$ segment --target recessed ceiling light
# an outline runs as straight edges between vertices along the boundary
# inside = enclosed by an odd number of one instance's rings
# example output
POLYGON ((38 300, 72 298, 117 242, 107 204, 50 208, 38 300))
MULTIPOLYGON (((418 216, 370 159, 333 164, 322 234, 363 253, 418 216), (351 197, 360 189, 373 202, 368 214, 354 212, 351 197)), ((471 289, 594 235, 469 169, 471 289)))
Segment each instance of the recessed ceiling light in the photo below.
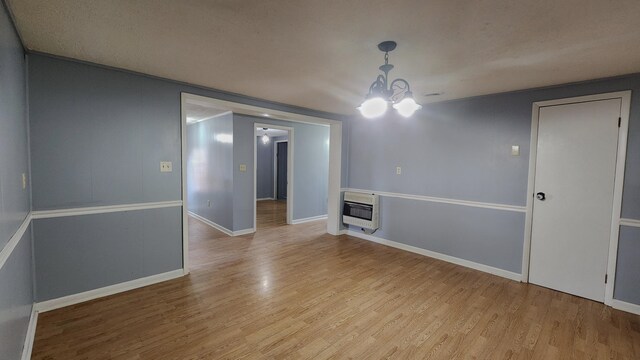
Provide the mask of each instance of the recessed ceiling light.
POLYGON ((271 115, 267 113, 263 113, 262 116, 266 117, 270 117, 271 115))

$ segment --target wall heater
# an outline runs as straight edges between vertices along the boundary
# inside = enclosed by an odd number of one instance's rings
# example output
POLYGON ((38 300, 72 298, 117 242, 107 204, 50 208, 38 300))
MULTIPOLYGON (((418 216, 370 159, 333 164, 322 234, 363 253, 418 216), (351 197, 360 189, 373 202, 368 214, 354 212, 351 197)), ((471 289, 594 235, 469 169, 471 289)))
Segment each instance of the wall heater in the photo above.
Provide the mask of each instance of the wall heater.
POLYGON ((375 230, 379 228, 379 196, 375 194, 371 194, 351 192, 344 192, 343 213, 342 219, 344 224, 348 224, 368 229, 375 230))

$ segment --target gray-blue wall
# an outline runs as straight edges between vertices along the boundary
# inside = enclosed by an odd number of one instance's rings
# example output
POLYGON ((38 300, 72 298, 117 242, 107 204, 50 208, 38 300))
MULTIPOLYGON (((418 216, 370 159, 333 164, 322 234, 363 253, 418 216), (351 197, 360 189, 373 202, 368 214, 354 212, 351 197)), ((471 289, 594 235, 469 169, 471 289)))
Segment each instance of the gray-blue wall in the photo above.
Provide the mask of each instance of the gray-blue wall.
POLYGON ((187 130, 187 176, 188 210, 232 231, 233 226, 233 214, 231 210, 233 206, 233 142, 223 142, 218 139, 217 135, 226 135, 231 139, 233 135, 233 115, 229 113, 207 120, 188 125, 187 130))
MULTIPOLYGON (((158 80, 92 66, 35 55, 29 55, 29 98, 31 161, 33 181, 32 210, 43 210, 181 200, 181 160, 180 95, 174 85, 158 80), (159 161, 172 161, 173 173, 160 173, 159 161)), ((36 299, 40 301, 73 294, 182 267, 181 218, 178 207, 161 212, 171 211, 175 216, 164 215, 162 224, 163 236, 146 236, 152 231, 143 229, 141 234, 132 229, 132 218, 142 222, 160 210, 90 215, 73 218, 63 217, 34 221, 34 241, 36 280, 36 299), (144 250, 157 257, 157 262, 149 265, 144 250)))
POLYGON ((26 67, 24 55, 21 43, 15 32, 10 19, 2 4, 0 6, 1 11, 0 18, 0 195, 0 249, 4 247, 23 221, 29 210, 29 189, 22 189, 22 173, 28 174, 28 135, 26 109, 26 67))
POLYGON ((294 131, 293 142, 294 150, 293 154, 294 176, 293 220, 308 218, 327 214, 329 151, 329 126, 324 126, 253 117, 234 113, 234 229, 239 230, 253 227, 253 151, 255 123, 261 123, 292 127, 294 131), (247 172, 239 172, 239 164, 247 164, 247 172))
POLYGON ((181 150, 179 93, 171 91, 167 85, 158 80, 135 76, 125 73, 37 56, 30 56, 29 76, 31 156, 33 183, 33 210, 42 210, 176 200, 181 199, 181 179, 180 166, 181 150), (174 172, 160 174, 160 161, 172 161, 174 172))
POLYGON ((34 299, 33 287, 31 231, 28 229, 25 233, 0 271, 0 359, 20 359, 24 344, 34 299))
POLYGON ((34 244, 34 251, 36 262, 37 301, 44 301, 178 269, 182 268, 181 217, 181 208, 177 207, 42 219, 33 220, 34 244))
MULTIPOLYGON (((38 54, 29 54, 29 98, 33 185, 33 210, 43 210, 177 200, 181 200, 180 115, 180 97, 182 92, 306 115, 341 120, 338 115, 284 105, 166 80, 38 54), (173 161, 173 173, 159 173, 159 161, 173 161)), ((129 223, 126 217, 105 214, 88 217, 47 219, 35 222, 34 239, 36 271, 39 277, 44 268, 55 274, 66 274, 72 270, 88 274, 91 278, 70 280, 59 277, 42 278, 35 284, 38 301, 89 290, 162 271, 174 270, 182 266, 181 232, 166 232, 174 238, 159 237, 157 250, 165 252, 155 254, 161 262, 141 267, 145 260, 139 249, 150 249, 147 238, 131 233, 121 234, 128 241, 111 244, 111 234, 96 237, 92 246, 113 254, 136 254, 123 257, 116 262, 108 259, 97 260, 104 272, 100 274, 95 272, 96 265, 82 260, 83 252, 53 251, 56 243, 74 245, 86 252, 89 259, 98 256, 81 244, 86 235, 73 232, 71 226, 87 226, 83 234, 90 234, 107 226, 126 228, 129 223), (119 268, 112 271, 104 270, 112 266, 119 268)), ((252 209, 234 199, 234 221, 232 231, 252 227, 252 209), (249 227, 242 223, 250 213, 249 227), (236 212, 242 213, 244 217, 235 217, 236 212)), ((181 229, 182 223, 179 217, 167 216, 163 225, 172 229, 181 229)), ((253 178, 247 193, 253 194, 253 178)), ((234 182, 240 178, 234 168, 234 182)), ((253 159, 252 146, 248 146, 251 150, 251 173, 253 159)))
POLYGON ((614 291, 614 298, 631 303, 640 304, 640 228, 636 227, 621 226, 618 250, 617 267, 614 291))
MULTIPOLYGON (((414 117, 406 119, 390 114, 382 118, 370 120, 358 117, 348 122, 348 173, 345 180, 350 188, 522 206, 526 204, 532 102, 624 90, 633 90, 629 131, 622 214, 623 218, 640 219, 640 76, 636 75, 542 89, 537 89, 428 104, 414 117), (511 145, 520 145, 521 156, 510 156, 511 145), (396 166, 402 166, 402 175, 395 175, 396 166)), ((381 201, 381 227, 376 236, 519 273, 521 269, 524 227, 524 213, 431 203, 423 201, 383 197, 381 201)), ((638 268, 623 255, 619 261, 616 277, 616 298, 624 296, 625 301, 640 304, 638 288, 638 268)), ((640 250, 640 239, 637 232, 623 229, 620 241, 620 253, 637 254, 640 250)))
POLYGON ((274 143, 273 139, 265 144, 261 141, 261 136, 258 136, 256 140, 256 162, 257 160, 256 169, 256 195, 257 199, 274 198, 274 143))
MULTIPOLYGON (((28 132, 26 83, 26 64, 23 49, 3 2, 0 6, 0 251, 8 252, 7 245, 27 216, 30 209, 30 185, 28 180, 26 189, 22 189, 22 172, 29 176, 28 153, 28 132)), ((28 228, 0 269, 0 359, 20 359, 33 303, 33 285, 31 239, 31 232, 28 228)))

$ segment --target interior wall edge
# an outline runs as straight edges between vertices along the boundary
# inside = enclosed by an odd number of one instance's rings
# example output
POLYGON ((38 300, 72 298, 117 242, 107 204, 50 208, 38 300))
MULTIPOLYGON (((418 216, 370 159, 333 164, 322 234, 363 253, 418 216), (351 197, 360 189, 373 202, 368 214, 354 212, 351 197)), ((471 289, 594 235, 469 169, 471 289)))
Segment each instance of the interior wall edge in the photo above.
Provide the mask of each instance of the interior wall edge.
POLYGON ((23 38, 22 34, 16 25, 16 22, 14 14, 11 8, 7 2, 7 0, 0 0, 9 17, 12 26, 14 31, 16 34, 19 40, 23 50, 26 54, 29 50, 26 46, 24 41, 23 38))
POLYGON ((35 302, 32 306, 31 314, 29 319, 29 323, 24 343, 22 355, 21 360, 27 360, 31 359, 31 356, 33 348, 37 326, 38 315, 38 311, 36 311, 35 302))

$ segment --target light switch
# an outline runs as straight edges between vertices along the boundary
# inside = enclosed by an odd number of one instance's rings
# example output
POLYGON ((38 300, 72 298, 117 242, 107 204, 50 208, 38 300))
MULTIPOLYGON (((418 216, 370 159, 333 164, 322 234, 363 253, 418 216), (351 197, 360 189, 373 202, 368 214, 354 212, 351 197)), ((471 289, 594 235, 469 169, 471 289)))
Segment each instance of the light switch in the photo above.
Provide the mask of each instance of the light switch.
POLYGON ((26 189, 27 183, 26 173, 22 173, 22 188, 23 190, 26 189))
POLYGON ((396 173, 397 175, 401 175, 402 170, 400 166, 397 166, 396 169, 396 173))
POLYGON ((246 164, 240 164, 239 167, 240 172, 246 172, 246 164))
POLYGON ((519 156, 520 154, 520 147, 517 145, 513 145, 511 148, 511 155, 514 156, 519 156))
POLYGON ((160 171, 163 172, 172 172, 172 162, 167 161, 163 161, 161 162, 160 163, 160 171))

